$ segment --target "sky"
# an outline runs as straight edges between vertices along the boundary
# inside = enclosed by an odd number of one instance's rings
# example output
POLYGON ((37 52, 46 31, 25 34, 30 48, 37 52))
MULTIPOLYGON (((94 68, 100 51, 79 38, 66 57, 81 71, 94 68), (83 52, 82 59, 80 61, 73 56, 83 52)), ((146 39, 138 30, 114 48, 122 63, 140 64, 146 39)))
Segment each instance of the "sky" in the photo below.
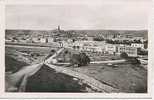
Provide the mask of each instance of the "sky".
MULTIPOLYGON (((90 2, 83 0, 86 2, 78 2, 74 3, 70 2, 63 2, 57 3, 53 2, 49 4, 29 4, 31 3, 25 4, 14 4, 8 3, 6 6, 5 11, 6 19, 5 17, 6 24, 6 28, 9 29, 27 29, 42 30, 46 30, 44 29, 50 30, 54 29, 59 25, 60 25, 62 29, 67 30, 75 29, 80 30, 89 29, 93 30, 98 29, 103 29, 124 30, 140 30, 147 29, 148 27, 148 20, 150 13, 152 1, 150 0, 115 0, 105 0, 99 1, 101 0, 93 0, 96 2, 90 2)), ((32 0, 35 1, 37 0, 32 0)), ((47 1, 49 0, 44 0, 47 1)))

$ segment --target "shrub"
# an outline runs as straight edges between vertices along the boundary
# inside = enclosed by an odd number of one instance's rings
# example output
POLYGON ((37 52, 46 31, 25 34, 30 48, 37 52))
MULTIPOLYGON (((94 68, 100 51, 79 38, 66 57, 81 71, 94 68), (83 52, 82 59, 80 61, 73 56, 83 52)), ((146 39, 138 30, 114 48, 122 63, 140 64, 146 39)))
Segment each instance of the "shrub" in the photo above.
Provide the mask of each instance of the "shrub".
POLYGON ((89 64, 90 62, 90 58, 84 53, 80 53, 78 54, 73 54, 71 58, 71 64, 73 65, 77 64, 75 65, 81 66, 85 66, 89 64))
POLYGON ((127 59, 128 58, 128 54, 126 52, 122 52, 120 55, 121 58, 127 59))

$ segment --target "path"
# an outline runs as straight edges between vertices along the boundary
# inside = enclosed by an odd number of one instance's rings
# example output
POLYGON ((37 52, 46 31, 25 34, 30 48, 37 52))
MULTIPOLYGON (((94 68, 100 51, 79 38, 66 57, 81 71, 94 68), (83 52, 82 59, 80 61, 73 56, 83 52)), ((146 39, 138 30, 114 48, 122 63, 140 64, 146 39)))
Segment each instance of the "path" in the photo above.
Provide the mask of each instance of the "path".
MULTIPOLYGON (((64 49, 65 48, 62 48, 60 49, 53 55, 43 62, 41 62, 41 63, 29 66, 27 66, 23 68, 17 72, 11 75, 10 75, 9 79, 10 77, 11 84, 12 82, 14 86, 15 85, 22 79, 22 82, 19 88, 20 93, 21 92, 24 91, 26 85, 27 79, 28 77, 33 75, 34 74, 40 69, 43 64, 47 65, 48 66, 53 69, 54 69, 59 72, 75 77, 80 79, 84 81, 83 82, 87 84, 93 88, 99 91, 104 92, 109 92, 107 93, 115 92, 119 92, 119 90, 112 87, 104 84, 100 82, 92 77, 90 77, 84 74, 80 73, 76 71, 71 71, 73 70, 63 67, 61 67, 50 64, 57 55, 61 53, 64 49)), ((109 63, 114 62, 118 62, 116 61, 108 61, 108 63, 111 62, 109 63)), ((98 63, 102 63, 102 61, 100 62, 95 62, 98 63)), ((107 61, 106 62, 107 64, 107 61)))
MULTIPOLYGON (((13 87, 15 87, 22 78, 25 79, 24 77, 29 77, 36 73, 41 67, 44 63, 44 62, 40 62, 40 63, 28 66, 23 67, 22 69, 15 73, 9 75, 5 75, 7 76, 6 82, 7 80, 7 84, 12 86, 13 87)), ((49 62, 53 60, 54 56, 55 57, 60 53, 62 53, 60 52, 64 49, 62 48, 60 49, 53 55, 45 61, 45 62, 49 62)), ((11 90, 9 88, 12 88, 10 87, 8 88, 7 86, 6 92, 7 90, 11 90)), ((24 81, 26 80, 21 80, 24 81)), ((22 85, 24 84, 23 82, 22 85)))
POLYGON ((117 92, 115 93, 120 92, 119 90, 112 87, 104 84, 97 80, 92 77, 90 77, 85 74, 80 73, 76 71, 74 71, 70 69, 63 67, 59 67, 58 65, 58 67, 54 65, 49 64, 45 62, 45 65, 49 66, 50 68, 54 69, 58 72, 66 74, 72 76, 81 80, 83 80, 81 81, 87 84, 93 88, 94 89, 98 91, 99 91, 108 93, 117 92))
POLYGON ((90 62, 91 64, 95 64, 108 63, 113 63, 111 64, 116 63, 121 63, 127 61, 123 59, 120 60, 114 60, 102 61, 98 61, 90 62))

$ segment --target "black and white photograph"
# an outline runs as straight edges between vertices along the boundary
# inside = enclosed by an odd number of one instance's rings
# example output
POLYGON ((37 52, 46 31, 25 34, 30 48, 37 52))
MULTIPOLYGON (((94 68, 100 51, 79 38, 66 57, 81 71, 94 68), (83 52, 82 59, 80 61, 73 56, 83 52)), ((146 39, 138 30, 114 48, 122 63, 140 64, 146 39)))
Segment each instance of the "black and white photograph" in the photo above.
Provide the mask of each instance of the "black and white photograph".
POLYGON ((29 4, 12 4, 5 5, 5 78, 5 92, 8 93, 141 93, 148 93, 148 72, 149 68, 148 63, 148 42, 149 44, 148 35, 148 22, 151 6, 151 0, 102 0, 108 3, 96 4, 57 4, 49 5, 41 4, 37 5, 29 4))

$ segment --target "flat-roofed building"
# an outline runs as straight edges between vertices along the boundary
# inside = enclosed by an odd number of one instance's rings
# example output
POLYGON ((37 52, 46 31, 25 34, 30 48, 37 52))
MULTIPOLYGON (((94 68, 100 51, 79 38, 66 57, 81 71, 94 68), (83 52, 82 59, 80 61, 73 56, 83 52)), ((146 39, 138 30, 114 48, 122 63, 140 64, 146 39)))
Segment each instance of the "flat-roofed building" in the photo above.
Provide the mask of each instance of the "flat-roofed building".
POLYGON ((32 42, 36 43, 39 42, 40 42, 40 38, 34 37, 32 38, 32 42))
POLYGON ((116 52, 116 45, 110 44, 106 44, 105 49, 106 52, 110 54, 115 54, 116 52))
POLYGON ((137 57, 137 48, 136 47, 126 46, 117 46, 117 54, 122 54, 120 53, 124 52, 128 54, 128 56, 134 57, 137 57))
POLYGON ((134 47, 144 49, 144 44, 142 43, 131 43, 131 47, 134 47))
POLYGON ((105 51, 105 42, 89 41, 77 41, 75 42, 74 42, 72 46, 75 48, 73 49, 77 49, 81 51, 95 52, 97 52, 101 53, 105 51))
POLYGON ((40 38, 40 42, 42 43, 46 43, 47 42, 47 38, 40 38))
POLYGON ((50 43, 54 42, 54 38, 50 37, 48 37, 47 40, 48 43, 50 43))

